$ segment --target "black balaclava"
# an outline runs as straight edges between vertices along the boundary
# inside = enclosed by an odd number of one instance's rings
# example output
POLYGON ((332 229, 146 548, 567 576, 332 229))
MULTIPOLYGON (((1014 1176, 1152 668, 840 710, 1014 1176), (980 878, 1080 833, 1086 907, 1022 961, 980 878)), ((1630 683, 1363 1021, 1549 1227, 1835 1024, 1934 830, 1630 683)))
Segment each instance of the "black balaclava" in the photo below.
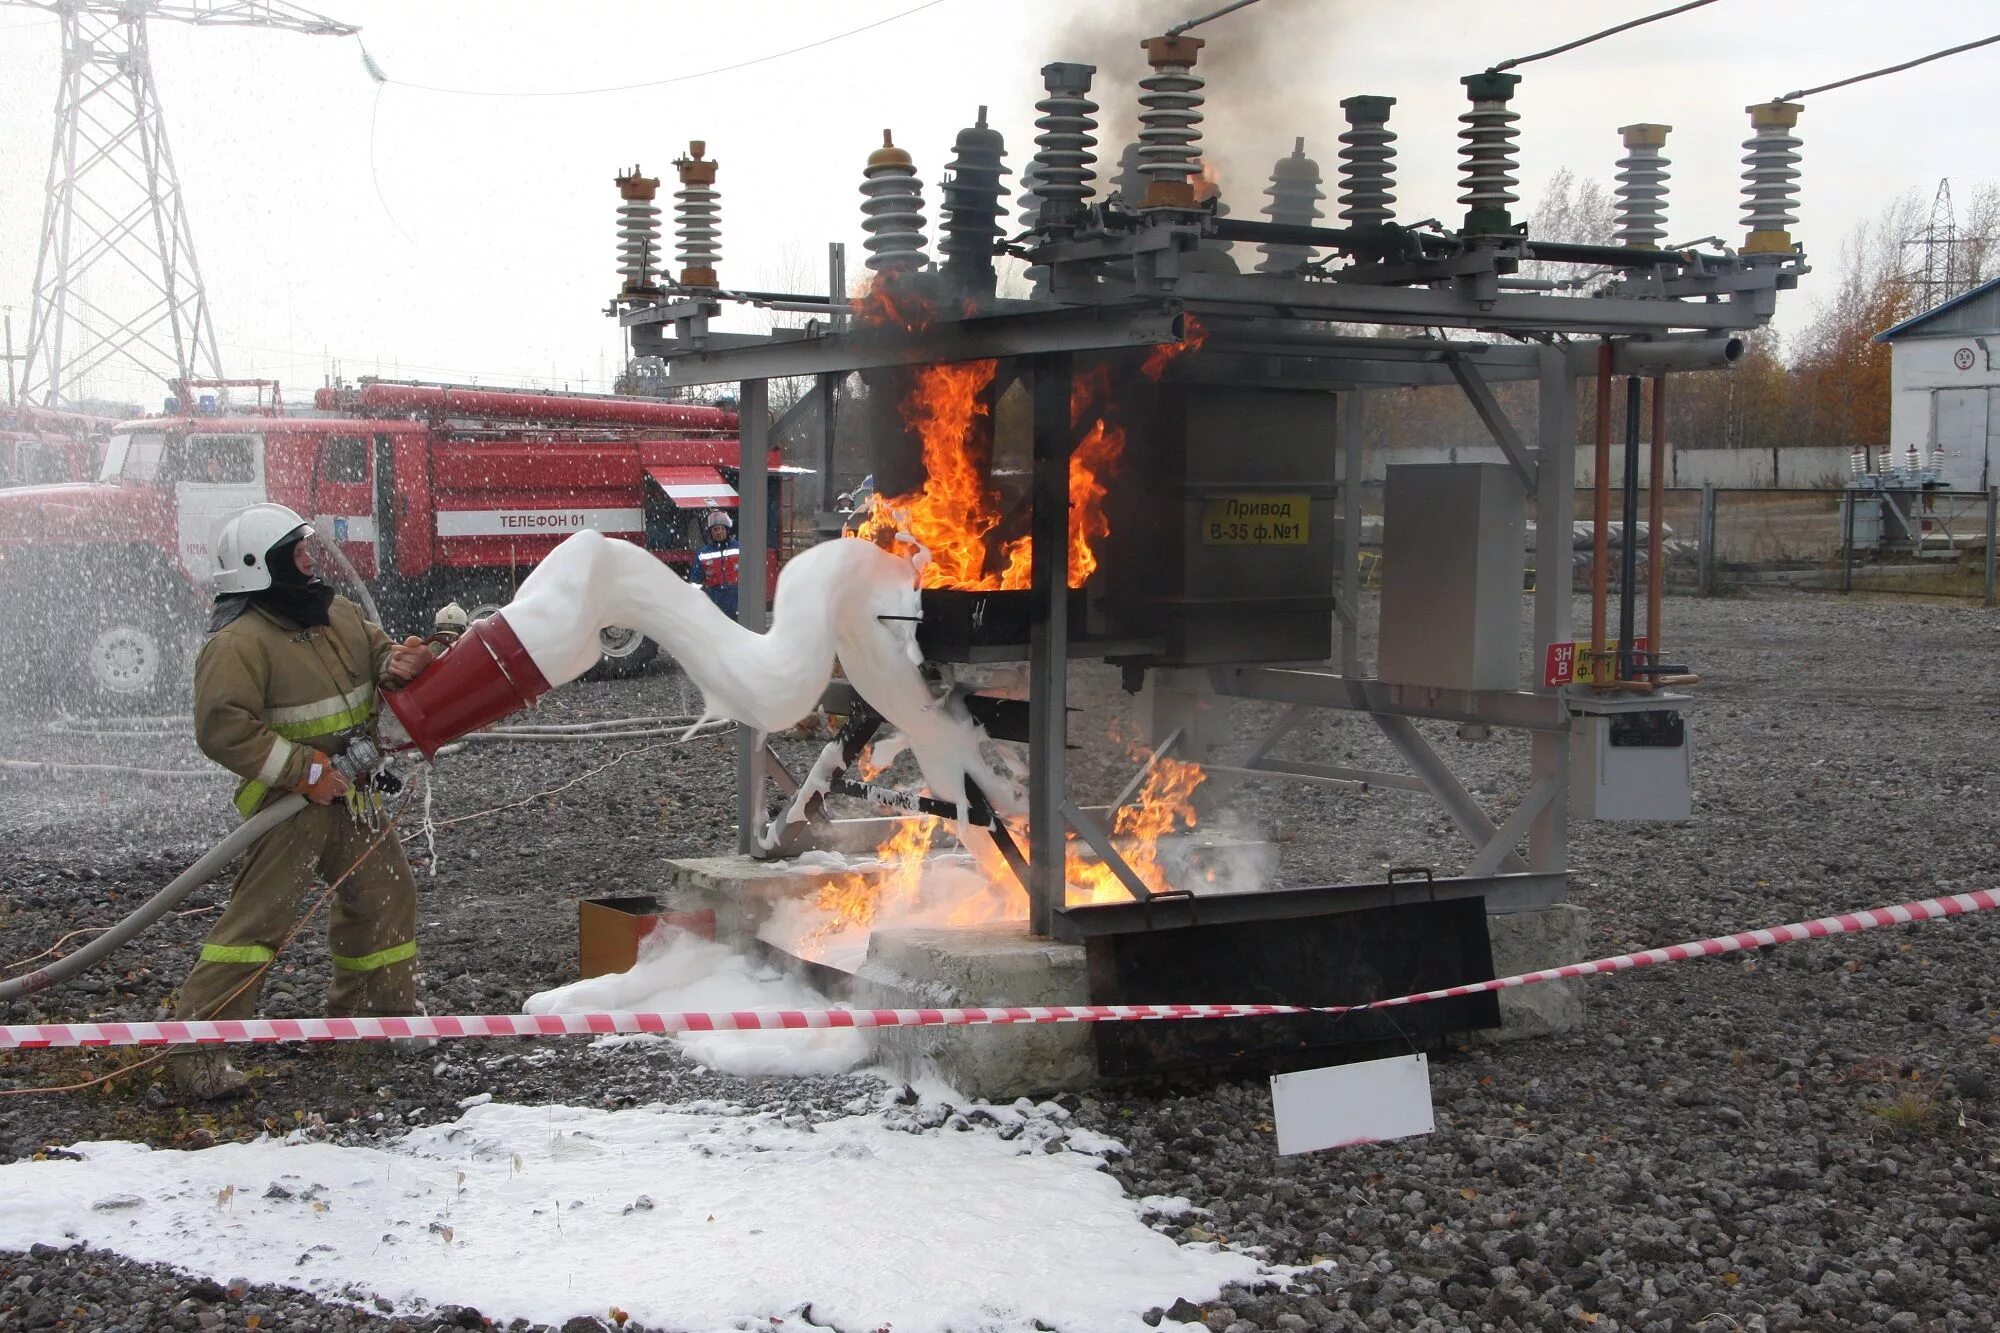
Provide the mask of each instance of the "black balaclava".
POLYGON ((270 587, 252 592, 247 596, 252 603, 269 612, 304 627, 329 625, 328 611, 335 590, 318 577, 308 577, 300 572, 294 558, 302 538, 294 537, 270 549, 266 560, 273 581, 270 587))

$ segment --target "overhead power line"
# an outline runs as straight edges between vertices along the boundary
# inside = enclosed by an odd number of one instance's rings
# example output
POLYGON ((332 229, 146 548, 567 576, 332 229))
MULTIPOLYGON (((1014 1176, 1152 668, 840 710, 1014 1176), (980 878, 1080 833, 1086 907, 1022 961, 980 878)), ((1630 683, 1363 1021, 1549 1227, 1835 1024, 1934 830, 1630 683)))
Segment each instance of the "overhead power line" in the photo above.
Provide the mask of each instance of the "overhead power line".
POLYGON ((1793 91, 1774 100, 1791 101, 1894 73, 2000 41, 2000 33, 1988 37, 1941 50, 1904 62, 1814 87, 1793 91))
POLYGON ((1504 61, 1490 67, 1489 72, 1499 72, 1570 51, 1624 31, 1693 10, 1714 2, 1714 0, 1690 0, 1690 2, 1622 23, 1543 51, 1504 61))
POLYGON ((880 27, 942 4, 946 0, 925 0, 925 2, 866 24, 807 43, 723 66, 633 84, 581 89, 533 91, 457 88, 422 84, 389 77, 363 46, 362 57, 370 77, 381 83, 441 94, 464 96, 526 98, 586 96, 626 92, 677 84, 731 72, 819 48, 880 27))
POLYGON ((1234 2, 1212 12, 1176 25, 1168 29, 1165 35, 1169 37, 1175 37, 1191 29, 1256 3, 1258 0, 1234 0, 1234 2))

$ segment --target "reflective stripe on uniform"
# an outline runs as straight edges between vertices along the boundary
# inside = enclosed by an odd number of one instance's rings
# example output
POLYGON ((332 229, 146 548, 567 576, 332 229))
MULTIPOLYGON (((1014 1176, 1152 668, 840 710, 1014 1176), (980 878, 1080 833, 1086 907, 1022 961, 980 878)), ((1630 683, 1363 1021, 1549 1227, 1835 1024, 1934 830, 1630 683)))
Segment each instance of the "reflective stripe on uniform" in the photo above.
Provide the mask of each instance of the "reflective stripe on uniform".
POLYGON ((270 784, 253 779, 243 784, 234 799, 235 808, 246 819, 254 815, 271 789, 270 784))
POLYGON ((363 972, 375 970, 414 958, 417 950, 416 942, 412 940, 364 956, 350 957, 335 954, 332 958, 333 965, 338 969, 353 972, 363 972))
POLYGON ((204 942, 199 956, 202 962, 229 964, 260 964, 271 961, 275 956, 273 949, 259 945, 223 945, 204 942))
POLYGON ((345 694, 333 696, 305 705, 266 709, 264 717, 266 724, 282 738, 297 740, 336 733, 369 720, 374 715, 376 691, 371 681, 345 694))
POLYGON ((289 740, 281 736, 274 736, 270 750, 253 780, 266 788, 277 783, 288 761, 297 747, 289 740))

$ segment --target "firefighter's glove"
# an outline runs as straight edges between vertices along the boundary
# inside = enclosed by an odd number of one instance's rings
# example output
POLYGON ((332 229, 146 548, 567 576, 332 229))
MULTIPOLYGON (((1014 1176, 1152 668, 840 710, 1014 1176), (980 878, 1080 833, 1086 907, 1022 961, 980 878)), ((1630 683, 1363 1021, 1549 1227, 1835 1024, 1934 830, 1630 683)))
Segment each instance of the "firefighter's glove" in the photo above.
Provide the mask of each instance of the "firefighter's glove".
POLYGON ((294 789, 318 805, 329 805, 349 790, 350 784, 346 776, 339 771, 325 753, 314 749, 309 756, 305 774, 294 789))
POLYGON ((383 684, 389 688, 399 688, 413 680, 435 661, 435 653, 421 638, 410 636, 394 648, 383 670, 383 684))

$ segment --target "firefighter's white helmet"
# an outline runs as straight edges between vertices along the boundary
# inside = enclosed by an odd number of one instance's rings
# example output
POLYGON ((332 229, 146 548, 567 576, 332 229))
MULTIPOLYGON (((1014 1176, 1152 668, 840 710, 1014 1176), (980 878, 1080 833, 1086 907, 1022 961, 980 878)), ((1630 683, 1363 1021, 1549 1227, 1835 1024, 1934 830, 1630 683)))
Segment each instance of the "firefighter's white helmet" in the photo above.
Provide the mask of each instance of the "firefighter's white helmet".
POLYGON ((287 542, 312 535, 312 529, 298 513, 277 503, 257 503, 230 514, 220 523, 210 544, 216 558, 216 571, 211 575, 210 590, 216 595, 257 591, 271 586, 273 581, 268 562, 269 551, 287 542))
POLYGON ((436 611, 434 618, 434 633, 455 638, 465 632, 469 626, 470 620, 467 611, 455 600, 436 611))

